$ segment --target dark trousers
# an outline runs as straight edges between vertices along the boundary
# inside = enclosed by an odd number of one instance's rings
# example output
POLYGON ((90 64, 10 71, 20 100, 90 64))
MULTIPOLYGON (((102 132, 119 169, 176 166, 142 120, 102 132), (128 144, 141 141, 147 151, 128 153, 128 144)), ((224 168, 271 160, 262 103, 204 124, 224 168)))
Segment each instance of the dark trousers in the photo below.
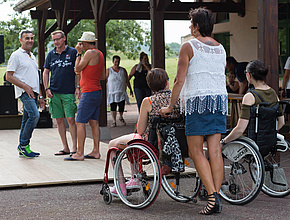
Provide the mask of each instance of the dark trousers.
POLYGON ((134 91, 137 103, 139 113, 140 111, 141 104, 144 98, 147 97, 151 96, 152 93, 151 92, 150 88, 134 88, 134 91))

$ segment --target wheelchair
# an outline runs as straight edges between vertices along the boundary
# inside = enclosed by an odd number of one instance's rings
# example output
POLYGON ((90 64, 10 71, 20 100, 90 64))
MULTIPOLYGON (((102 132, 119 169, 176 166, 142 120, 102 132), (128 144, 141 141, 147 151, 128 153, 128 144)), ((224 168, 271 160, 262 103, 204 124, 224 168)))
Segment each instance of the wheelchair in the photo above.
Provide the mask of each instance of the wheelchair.
MULTIPOLYGON (((170 172, 162 175, 160 163, 160 152, 156 144, 157 142, 156 129, 160 129, 165 125, 171 124, 175 127, 177 120, 165 119, 157 116, 153 118, 148 141, 137 139, 131 141, 127 143, 127 147, 124 149, 115 148, 115 147, 108 150, 103 183, 100 193, 103 197, 104 202, 109 205, 112 201, 112 196, 108 184, 108 174, 110 155, 113 150, 117 151, 117 155, 115 159, 114 181, 118 195, 122 202, 134 209, 143 209, 148 207, 154 203, 162 187, 169 197, 179 202, 196 202, 199 191, 200 192, 202 185, 201 181, 195 169, 192 161, 188 159, 184 159, 184 169, 179 172, 170 172), (133 177, 133 178, 138 180, 139 186, 133 189, 127 189, 127 195, 123 195, 120 185, 123 180, 128 180, 133 177)), ((183 138, 185 141, 185 136, 183 132, 184 137, 183 138)))
MULTIPOLYGON (((220 194, 225 200, 232 204, 243 205, 248 203, 255 199, 261 190, 266 194, 273 197, 284 197, 290 194, 289 184, 289 177, 287 180, 287 175, 290 175, 290 158, 289 143, 285 140, 283 135, 277 133, 277 139, 276 143, 264 157, 260 154, 258 145, 252 139, 245 137, 241 137, 223 146, 222 151, 224 162, 224 168, 225 172, 223 184, 222 183, 220 194)), ((279 104, 284 104, 286 103, 280 100, 279 104)), ((258 118, 255 123, 258 124, 258 118)))

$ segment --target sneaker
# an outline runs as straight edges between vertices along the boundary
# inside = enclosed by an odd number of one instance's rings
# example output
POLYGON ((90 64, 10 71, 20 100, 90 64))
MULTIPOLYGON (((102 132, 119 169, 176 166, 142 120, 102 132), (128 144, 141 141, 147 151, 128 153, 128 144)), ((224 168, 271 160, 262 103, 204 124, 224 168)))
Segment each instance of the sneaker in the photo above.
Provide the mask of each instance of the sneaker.
POLYGON ((141 188, 140 184, 139 179, 131 177, 130 180, 125 183, 126 185, 126 189, 139 189, 141 188))
MULTIPOLYGON (((114 186, 112 187, 110 187, 110 191, 111 195, 116 196, 114 197, 119 197, 118 192, 117 194, 116 187, 114 186)), ((121 190, 124 196, 126 197, 127 195, 126 185, 124 184, 120 184, 121 190)))
POLYGON ((30 146, 28 145, 27 145, 24 147, 20 145, 17 147, 17 149, 21 155, 27 158, 32 158, 36 157, 35 153, 30 150, 30 146))
MULTIPOLYGON (((41 154, 40 153, 32 151, 33 150, 30 150, 30 145, 26 145, 29 146, 29 150, 34 153, 36 158, 37 157, 41 154)), ((20 157, 23 156, 22 153, 19 152, 19 155, 20 157)))

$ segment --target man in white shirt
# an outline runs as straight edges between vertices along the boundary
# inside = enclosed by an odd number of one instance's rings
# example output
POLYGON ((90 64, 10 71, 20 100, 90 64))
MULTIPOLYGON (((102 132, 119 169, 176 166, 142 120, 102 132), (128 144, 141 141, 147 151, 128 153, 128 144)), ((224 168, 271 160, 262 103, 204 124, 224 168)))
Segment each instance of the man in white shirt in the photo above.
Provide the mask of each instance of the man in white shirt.
POLYGON ((19 49, 13 52, 8 62, 7 69, 7 80, 15 85, 15 99, 20 98, 23 104, 23 114, 20 134, 19 141, 20 142, 17 148, 19 154, 24 156, 28 158, 33 158, 39 156, 40 154, 30 150, 30 141, 33 131, 36 126, 38 122, 39 116, 38 105, 38 94, 39 96, 39 103, 41 108, 44 108, 45 104, 43 97, 40 92, 39 80, 38 71, 38 67, 35 56, 31 52, 34 40, 33 39, 33 32, 26 30, 20 32, 19 39, 21 46, 19 49))

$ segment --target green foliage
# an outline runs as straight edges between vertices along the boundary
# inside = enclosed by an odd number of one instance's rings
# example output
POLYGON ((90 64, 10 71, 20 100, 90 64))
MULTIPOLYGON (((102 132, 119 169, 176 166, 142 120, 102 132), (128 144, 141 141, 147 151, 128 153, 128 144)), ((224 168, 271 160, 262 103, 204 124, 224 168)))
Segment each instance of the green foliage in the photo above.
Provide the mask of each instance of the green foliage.
MULTIPOLYGON (((19 41, 19 37, 18 37, 21 30, 27 29, 32 31, 33 32, 34 32, 32 26, 32 21, 29 19, 25 17, 18 14, 15 14, 10 21, 2 21, 0 22, 0 26, 1 34, 4 34, 4 44, 5 56, 6 60, 8 60, 12 52, 13 52, 22 45, 20 43, 19 41)), ((35 43, 32 49, 33 53, 36 47, 36 44, 35 43)))
MULTIPOLYGON (((34 36, 34 44, 32 50, 33 53, 36 57, 38 54, 38 40, 37 25, 37 21, 24 16, 22 14, 16 13, 12 15, 12 19, 9 21, 0 21, 0 28, 1 32, 4 36, 5 61, 7 62, 11 54, 21 46, 20 42, 19 41, 19 34, 21 30, 30 30, 33 32, 34 36)), ((48 20, 46 27, 47 28, 53 24, 55 22, 52 20, 48 20)), ((45 40, 45 45, 47 45, 50 39, 49 38, 45 40)))

